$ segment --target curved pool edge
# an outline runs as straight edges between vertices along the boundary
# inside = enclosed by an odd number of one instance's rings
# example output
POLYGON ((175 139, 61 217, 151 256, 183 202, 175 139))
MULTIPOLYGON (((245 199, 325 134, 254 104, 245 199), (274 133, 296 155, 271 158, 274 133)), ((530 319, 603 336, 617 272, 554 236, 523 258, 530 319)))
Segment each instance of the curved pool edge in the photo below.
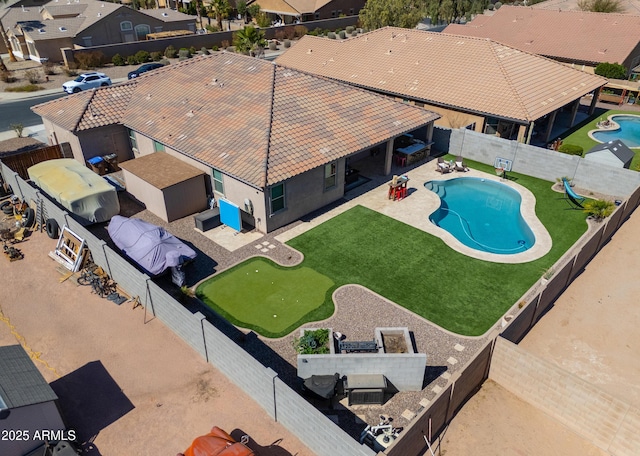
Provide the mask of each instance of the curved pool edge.
MULTIPOLYGON (((550 235, 535 213, 535 207, 536 199, 532 192, 520 185, 500 177, 477 171, 471 170, 463 175, 450 173, 431 180, 445 180, 468 177, 472 177, 495 181, 511 187, 521 195, 521 215, 530 228, 535 238, 535 243, 531 248, 523 252, 515 254, 496 254, 480 251, 464 245, 450 233, 430 222, 432 229, 426 230, 444 241, 449 247, 458 252, 473 258, 491 262, 513 264, 530 262, 542 257, 550 251, 552 246, 552 240, 550 235)), ((431 194, 434 198, 428 198, 434 203, 425 209, 425 213, 430 214, 440 206, 440 197, 423 187, 424 191, 431 194)))
MULTIPOLYGON (((636 114, 624 114, 618 113, 616 114, 612 114, 607 116, 607 120, 613 124, 610 128, 598 128, 591 130, 587 132, 589 138, 595 141, 599 144, 604 144, 605 142, 599 140, 593 136, 593 133, 600 132, 613 131, 620 130, 620 125, 612 118, 619 116, 625 116, 636 117, 640 118, 640 115, 636 114)), ((640 145, 635 147, 628 147, 633 150, 636 149, 640 150, 640 145)))

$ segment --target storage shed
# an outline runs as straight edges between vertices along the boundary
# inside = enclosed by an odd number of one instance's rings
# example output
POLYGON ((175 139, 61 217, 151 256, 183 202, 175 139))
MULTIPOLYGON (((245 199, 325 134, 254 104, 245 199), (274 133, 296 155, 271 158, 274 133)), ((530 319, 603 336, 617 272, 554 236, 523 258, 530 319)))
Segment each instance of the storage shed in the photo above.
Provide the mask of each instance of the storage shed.
POLYGON ((42 433, 42 430, 62 431, 66 429, 56 404, 58 397, 43 377, 21 345, 0 346, 0 429, 15 433, 8 434, 0 440, 0 455, 20 455, 25 454, 41 446, 45 443, 43 439, 39 438, 37 432, 42 433))
POLYGON ((205 210, 207 206, 207 195, 203 171, 180 160, 165 152, 155 152, 120 164, 123 174, 127 191, 146 205, 147 209, 165 221, 169 222, 205 210))
POLYGON ((613 140, 608 142, 597 145, 585 153, 585 160, 596 162, 609 166, 628 169, 635 155, 633 151, 620 140, 613 140))

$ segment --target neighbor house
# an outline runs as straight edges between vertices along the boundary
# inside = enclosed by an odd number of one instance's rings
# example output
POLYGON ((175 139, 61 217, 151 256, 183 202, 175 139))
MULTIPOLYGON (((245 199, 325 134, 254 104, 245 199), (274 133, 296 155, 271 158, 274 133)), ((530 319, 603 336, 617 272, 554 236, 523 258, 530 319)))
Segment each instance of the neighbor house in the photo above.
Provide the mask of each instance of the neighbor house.
POLYGON ((334 18, 340 17, 345 15, 348 16, 358 15, 361 9, 365 6, 366 0, 256 0, 260 6, 262 11, 285 24, 289 24, 298 21, 310 21, 334 18))
POLYGON ((604 143, 595 146, 585 153, 584 158, 591 162, 595 162, 609 166, 629 169, 632 161, 636 154, 621 141, 617 139, 604 143))
POLYGON ((43 430, 58 432, 66 429, 57 405, 58 398, 21 345, 0 346, 0 428, 3 433, 0 442, 0 453, 4 455, 23 455, 42 446, 46 442, 42 435, 43 430))
POLYGON ((543 143, 548 141, 557 117, 569 127, 574 124, 581 97, 597 90, 607 82, 604 78, 573 69, 554 61, 490 40, 408 29, 387 27, 343 40, 334 40, 307 35, 276 59, 279 64, 367 89, 413 105, 424 107, 441 115, 436 124, 452 128, 464 127, 477 131, 526 142, 535 134, 543 143))
POLYGON ((83 162, 95 156, 116 153, 123 168, 127 190, 165 220, 182 217, 207 208, 207 197, 223 198, 242 212, 260 232, 270 232, 344 196, 348 159, 376 160, 379 174, 389 174, 392 166, 393 142, 396 137, 420 128, 425 144, 429 144, 437 114, 361 89, 308 74, 266 61, 232 53, 220 52, 183 61, 124 83, 80 93, 33 107, 42 118, 51 142, 70 142, 76 160, 83 162))
POLYGON ((464 25, 451 23, 442 33, 481 38, 487 38, 524 51, 540 55, 581 68, 585 67, 592 68, 603 62, 622 64, 629 71, 640 63, 640 16, 634 15, 577 11, 562 11, 555 9, 543 9, 503 5, 490 16, 480 15, 464 25))
POLYGON ((95 0, 79 0, 67 2, 54 0, 40 6, 25 6, 10 8, 1 19, 1 24, 5 30, 14 54, 18 58, 42 61, 50 60, 55 62, 63 60, 60 48, 79 48, 144 40, 147 34, 173 30, 188 30, 195 33, 195 17, 168 9, 158 10, 136 10, 119 4, 95 0))

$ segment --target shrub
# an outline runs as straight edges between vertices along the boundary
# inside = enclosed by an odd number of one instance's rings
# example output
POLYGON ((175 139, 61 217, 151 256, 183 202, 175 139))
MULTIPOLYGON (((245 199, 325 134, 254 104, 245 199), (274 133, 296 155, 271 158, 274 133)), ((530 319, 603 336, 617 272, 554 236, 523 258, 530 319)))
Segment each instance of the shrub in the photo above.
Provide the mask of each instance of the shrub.
POLYGON ((611 79, 625 79, 627 74, 627 69, 622 65, 615 63, 602 62, 595 67, 594 73, 601 76, 611 79))
POLYGON ((21 86, 6 88, 5 91, 8 92, 32 92, 41 90, 45 89, 43 88, 45 87, 34 84, 29 84, 21 86))
POLYGON ((494 5, 495 10, 498 10, 502 5, 502 3, 498 1, 498 3, 497 1, 494 5))
POLYGON ((219 28, 217 26, 213 25, 206 25, 205 28, 208 32, 213 33, 220 31, 219 30, 219 28))
POLYGON ((214 52, 219 50, 219 47, 216 45, 215 44, 212 48, 212 52, 213 50, 214 52))
POLYGON ((154 51, 150 53, 150 57, 152 61, 156 62, 161 60, 163 56, 162 52, 158 51, 154 51))
POLYGON ((283 41, 284 48, 290 48, 291 44, 291 41, 287 39, 283 41))
POLYGON ((227 48, 226 46, 226 51, 229 52, 235 53, 236 51, 236 47, 234 46, 228 46, 227 48))
POLYGON ((340 38, 341 39, 345 39, 346 37, 346 32, 344 31, 340 31, 338 35, 340 38))
POLYGON ((78 71, 75 68, 74 69, 70 63, 68 68, 64 68, 64 73, 69 77, 76 76, 78 75, 78 71))
POLYGON ((164 56, 169 59, 172 58, 176 58, 178 53, 176 49, 171 45, 170 45, 165 49, 164 54, 164 56))
POLYGON ((137 64, 137 60, 135 56, 136 55, 129 55, 131 56, 127 56, 126 61, 127 65, 135 65, 137 64))
POLYGON ((256 20, 257 25, 262 28, 266 28, 271 26, 271 21, 267 15, 267 14, 261 11, 255 18, 256 20))
POLYGON ((270 41, 268 46, 270 50, 274 51, 277 50, 277 45, 275 41, 270 41))
POLYGON ((301 354, 327 354, 331 352, 328 346, 330 342, 329 337, 329 329, 318 329, 316 330, 304 330, 302 337, 298 339, 294 338, 293 344, 296 351, 301 354))
POLYGON ((13 123, 8 126, 12 129, 13 129, 16 134, 18 138, 22 138, 23 136, 24 125, 21 123, 13 123))
POLYGON ((7 71, 4 71, 0 73, 0 80, 1 80, 6 83, 12 83, 16 81, 18 79, 17 78, 7 71))
POLYGON ((209 55, 209 52, 207 48, 203 46, 200 50, 200 53, 203 55, 209 55))
POLYGON ((487 7, 487 8, 489 11, 493 11, 494 9, 494 5, 490 3, 487 7))
POLYGON ((559 146, 558 151, 569 155, 576 155, 581 156, 583 152, 583 148, 582 147, 578 145, 566 144, 561 144, 563 145, 559 146))
POLYGON ((351 37, 355 37, 359 34, 358 33, 357 31, 353 31, 351 34, 351 37))
POLYGON ((351 35, 355 29, 354 28, 353 26, 347 26, 345 30, 347 34, 351 35))
POLYGON ((308 28, 304 26, 300 25, 296 25, 295 27, 294 25, 294 38, 297 37, 301 37, 307 34, 308 32, 308 28))
POLYGON ((323 29, 319 28, 321 27, 317 27, 313 30, 308 32, 309 35, 316 36, 321 36, 324 34, 323 29))
POLYGON ((159 61, 159 63, 160 63, 164 65, 165 65, 165 66, 170 64, 170 61, 168 59, 164 58, 159 61))
POLYGON ((183 48, 181 48, 178 53, 178 57, 180 61, 185 60, 191 57, 191 53, 189 49, 183 48))
POLYGON ((279 41, 283 41, 285 39, 286 35, 284 30, 282 29, 280 29, 276 31, 274 35, 275 39, 279 41))
POLYGON ((117 66, 121 66, 125 65, 125 59, 118 53, 119 54, 115 54, 112 58, 112 61, 113 65, 117 66))
POLYGON ((584 212, 586 213, 594 219, 599 222, 605 218, 611 215, 615 208, 614 202, 603 200, 591 200, 584 203, 584 212))
POLYGON ((194 54, 197 54, 197 49, 193 46, 192 46, 189 48, 190 56, 196 55, 194 54))
POLYGON ((87 51, 85 52, 81 52, 75 53, 74 58, 78 65, 80 69, 84 70, 103 66, 106 61, 105 55, 100 51, 87 51))
POLYGON ((332 39, 336 39, 336 36, 334 32, 330 32, 327 34, 327 38, 332 39))
POLYGON ((45 75, 55 75, 56 73, 56 65, 51 62, 48 61, 43 64, 43 68, 45 75))
POLYGON ((149 62, 151 60, 149 52, 148 52, 144 50, 139 50, 141 51, 136 52, 135 56, 134 56, 137 62, 138 63, 142 64, 143 63, 149 62))
POLYGON ((37 71, 33 70, 27 70, 24 75, 25 75, 26 79, 31 83, 29 84, 37 84, 39 81, 39 75, 37 71))

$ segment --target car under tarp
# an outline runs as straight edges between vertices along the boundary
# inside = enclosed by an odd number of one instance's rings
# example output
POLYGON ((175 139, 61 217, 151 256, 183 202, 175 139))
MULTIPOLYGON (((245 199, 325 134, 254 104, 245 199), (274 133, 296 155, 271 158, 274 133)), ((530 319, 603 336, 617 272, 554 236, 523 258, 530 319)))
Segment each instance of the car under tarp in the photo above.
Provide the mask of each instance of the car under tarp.
POLYGON ((146 272, 152 276, 160 275, 168 268, 179 267, 189 260, 195 259, 196 255, 195 251, 163 228, 136 218, 129 218, 117 215, 112 218, 107 228, 109 235, 115 244, 123 253, 134 261, 146 272))
MULTIPOLYGON (((207 434, 196 438, 188 449, 181 455, 186 456, 255 456, 255 453, 243 443, 239 443, 223 430, 216 426, 207 434)), ((248 441, 248 437, 244 436, 242 442, 248 441)))
POLYGON ((104 222, 109 220, 120 211, 119 201, 115 188, 101 177, 74 159, 54 159, 39 163, 28 168, 27 172, 31 180, 42 190, 72 213, 90 223, 104 222))

